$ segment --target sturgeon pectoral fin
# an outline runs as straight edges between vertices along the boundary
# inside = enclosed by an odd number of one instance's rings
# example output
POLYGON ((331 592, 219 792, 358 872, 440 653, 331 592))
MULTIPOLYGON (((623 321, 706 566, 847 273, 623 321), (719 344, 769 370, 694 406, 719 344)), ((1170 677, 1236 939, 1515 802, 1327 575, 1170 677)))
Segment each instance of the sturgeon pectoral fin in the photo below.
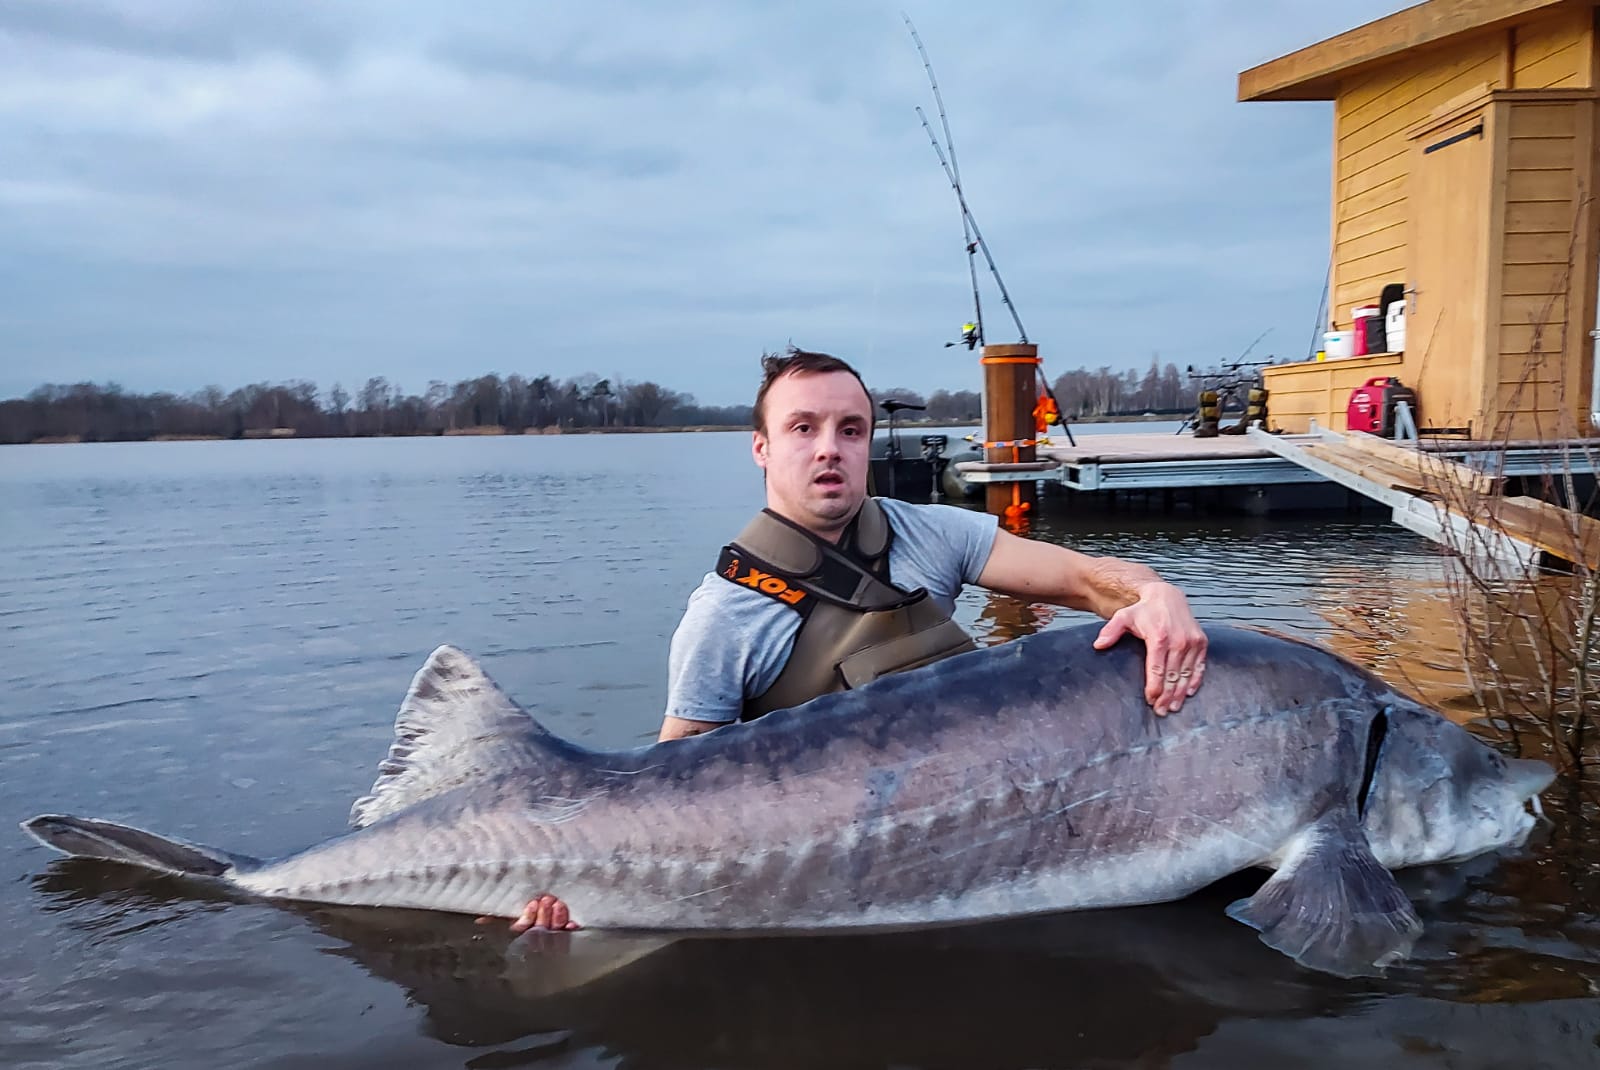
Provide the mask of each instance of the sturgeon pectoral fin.
POLYGON ((1253 897, 1230 905, 1228 915, 1260 931, 1262 941, 1308 967, 1341 976, 1370 975, 1408 955, 1422 928, 1408 898, 1388 871, 1375 859, 1353 814, 1329 815, 1305 831, 1292 853, 1253 897))
POLYGON ((592 931, 554 932, 530 930, 515 939, 507 950, 507 978, 518 995, 524 998, 539 998, 573 990, 612 974, 678 941, 678 937, 653 934, 627 934, 592 931))

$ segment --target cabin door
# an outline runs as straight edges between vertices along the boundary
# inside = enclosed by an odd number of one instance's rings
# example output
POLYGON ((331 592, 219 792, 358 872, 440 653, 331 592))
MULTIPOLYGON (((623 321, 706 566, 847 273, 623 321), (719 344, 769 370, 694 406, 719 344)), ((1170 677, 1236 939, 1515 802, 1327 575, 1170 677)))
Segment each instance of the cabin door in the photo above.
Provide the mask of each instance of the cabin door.
POLYGON ((1419 426, 1428 429, 1471 429, 1476 435, 1493 432, 1481 425, 1485 349, 1491 146, 1486 107, 1451 119, 1413 136, 1407 199, 1411 228, 1408 243, 1410 304, 1407 310, 1405 373, 1418 394, 1419 426))

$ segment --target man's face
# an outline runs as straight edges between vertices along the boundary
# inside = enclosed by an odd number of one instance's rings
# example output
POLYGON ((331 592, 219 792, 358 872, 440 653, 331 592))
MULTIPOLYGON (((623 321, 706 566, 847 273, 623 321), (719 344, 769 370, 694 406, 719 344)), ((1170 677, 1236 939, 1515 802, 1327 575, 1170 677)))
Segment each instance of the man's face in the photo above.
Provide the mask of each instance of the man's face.
POLYGON ((848 372, 786 375, 772 383, 765 398, 766 433, 756 432, 753 443, 754 460, 765 470, 768 508, 820 535, 835 535, 852 519, 866 495, 872 422, 869 399, 860 383, 848 372))

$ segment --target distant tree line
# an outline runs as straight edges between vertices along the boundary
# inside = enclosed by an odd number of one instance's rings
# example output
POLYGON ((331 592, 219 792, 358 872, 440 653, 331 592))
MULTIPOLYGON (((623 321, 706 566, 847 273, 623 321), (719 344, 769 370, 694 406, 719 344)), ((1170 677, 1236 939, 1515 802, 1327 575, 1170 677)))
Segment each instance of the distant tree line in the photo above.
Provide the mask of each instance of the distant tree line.
MULTIPOLYGON (((592 429, 716 426, 748 427, 752 416, 749 405, 710 406, 653 382, 612 381, 589 373, 569 379, 490 374, 449 384, 433 380, 421 394, 410 394, 381 376, 369 379, 353 395, 337 382, 324 393, 313 382, 258 383, 227 392, 214 385, 187 395, 129 392, 114 384, 43 385, 22 398, 0 401, 0 443, 13 444, 42 440, 135 441, 157 438, 317 437, 437 435, 492 430, 519 433, 530 430, 582 431, 592 429)), ((1163 369, 1154 360, 1147 372, 1077 369, 1062 373, 1052 384, 1058 400, 1070 421, 1129 413, 1182 411, 1192 406, 1195 386, 1169 362, 1163 369)), ((925 396, 914 389, 872 389, 878 401, 890 398, 927 407, 925 412, 906 414, 935 424, 979 420, 983 406, 977 390, 939 390, 925 396)))
MULTIPOLYGON (((1170 362, 1163 365, 1154 357, 1147 371, 1115 371, 1108 366, 1068 370, 1055 378, 1051 385, 1057 401, 1069 421, 1128 415, 1185 413, 1194 408, 1200 383, 1170 362)), ((891 397, 906 403, 927 405, 925 417, 929 422, 954 422, 981 418, 981 395, 975 391, 937 391, 925 398, 915 390, 900 388, 885 392, 873 391, 879 401, 891 397)), ((921 420, 923 413, 906 414, 921 420)))
POLYGON ((44 385, 23 398, 0 402, 0 443, 23 443, 46 439, 93 441, 132 441, 171 437, 340 437, 435 435, 496 429, 508 432, 678 426, 749 426, 750 406, 709 406, 652 382, 614 382, 588 374, 569 379, 489 375, 450 384, 434 380, 422 394, 409 394, 383 377, 371 378, 353 394, 337 383, 323 394, 313 382, 258 383, 228 392, 213 386, 188 395, 131 393, 114 384, 44 385))
POLYGON ((1198 384, 1180 373, 1176 365, 1168 362, 1164 367, 1153 357, 1149 368, 1142 373, 1135 370, 1113 371, 1108 365, 1092 370, 1081 368, 1065 372, 1056 378, 1052 386, 1063 413, 1070 421, 1115 415, 1186 412, 1194 407, 1198 384))

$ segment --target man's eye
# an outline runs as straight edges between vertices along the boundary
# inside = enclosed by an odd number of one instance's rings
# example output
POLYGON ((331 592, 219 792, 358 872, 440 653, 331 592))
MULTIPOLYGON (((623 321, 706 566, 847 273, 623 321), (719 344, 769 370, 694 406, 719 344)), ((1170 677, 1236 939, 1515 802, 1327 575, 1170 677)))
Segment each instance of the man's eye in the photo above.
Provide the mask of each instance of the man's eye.
POLYGON ((801 433, 807 433, 810 429, 810 425, 802 423, 794 426, 794 431, 801 433))

